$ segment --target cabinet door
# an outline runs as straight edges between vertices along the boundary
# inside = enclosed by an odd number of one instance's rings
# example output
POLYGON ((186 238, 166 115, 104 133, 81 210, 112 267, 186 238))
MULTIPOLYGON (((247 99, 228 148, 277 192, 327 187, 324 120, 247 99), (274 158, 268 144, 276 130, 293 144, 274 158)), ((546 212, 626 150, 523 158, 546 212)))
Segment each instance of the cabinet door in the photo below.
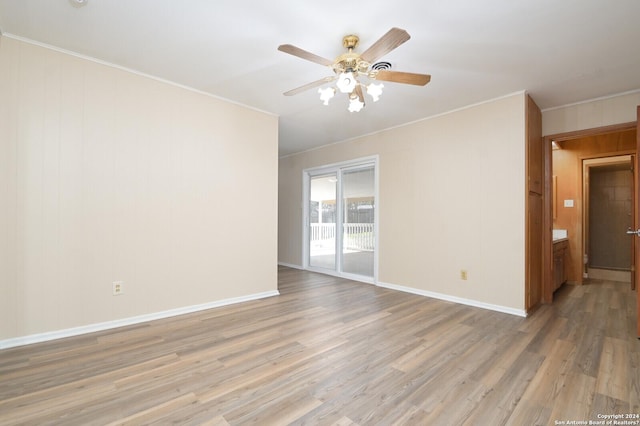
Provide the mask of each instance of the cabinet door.
POLYGON ((543 210, 542 195, 530 191, 528 198, 527 211, 527 233, 526 237, 527 245, 527 271, 526 294, 526 309, 529 310, 541 302, 542 292, 542 254, 543 210))
POLYGON ((531 98, 527 96, 526 122, 527 130, 527 161, 528 191, 543 195, 543 163, 544 163, 542 130, 541 117, 541 111, 531 98))
POLYGON ((561 242, 554 245, 553 254, 553 291, 557 290, 566 280, 566 264, 565 260, 567 244, 566 242, 561 242))
POLYGON ((566 242, 563 243, 563 248, 561 252, 561 284, 564 284, 567 280, 567 267, 568 261, 567 263, 568 243, 566 242))

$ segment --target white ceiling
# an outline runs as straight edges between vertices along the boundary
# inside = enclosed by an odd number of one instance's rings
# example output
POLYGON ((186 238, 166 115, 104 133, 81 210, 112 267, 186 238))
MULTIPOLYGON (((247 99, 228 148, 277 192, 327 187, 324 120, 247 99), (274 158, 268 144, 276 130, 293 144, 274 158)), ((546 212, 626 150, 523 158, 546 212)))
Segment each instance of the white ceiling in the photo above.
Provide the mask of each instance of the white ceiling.
POLYGON ((542 109, 640 89, 640 0, 437 0, 353 1, 247 0, 89 0, 84 7, 73 7, 70 0, 0 0, 0 29, 3 34, 43 43, 170 81, 278 115, 280 156, 359 136, 526 89, 542 109), (347 34, 359 35, 361 52, 392 27, 404 28, 412 39, 381 59, 391 63, 394 70, 432 74, 431 83, 424 87, 387 83, 380 102, 369 102, 360 113, 348 113, 346 98, 336 96, 327 108, 322 105, 315 89, 288 98, 281 93, 332 74, 327 68, 277 51, 278 45, 288 43, 332 60, 343 52, 342 37, 347 34))

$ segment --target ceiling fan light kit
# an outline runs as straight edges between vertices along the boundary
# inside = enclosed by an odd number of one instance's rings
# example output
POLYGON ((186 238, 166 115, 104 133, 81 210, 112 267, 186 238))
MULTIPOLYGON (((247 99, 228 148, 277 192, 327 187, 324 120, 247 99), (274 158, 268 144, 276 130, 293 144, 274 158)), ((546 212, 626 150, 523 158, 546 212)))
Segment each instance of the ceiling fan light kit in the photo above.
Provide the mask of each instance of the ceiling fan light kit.
POLYGON ((377 103, 385 85, 372 82, 378 80, 424 86, 430 81, 430 75, 391 71, 389 62, 374 63, 377 59, 393 50, 408 40, 410 36, 406 31, 398 28, 392 28, 371 46, 361 54, 355 53, 354 48, 360 43, 357 35, 348 35, 343 38, 343 45, 348 51, 332 61, 319 56, 289 44, 280 45, 277 50, 329 67, 335 74, 283 93, 287 96, 291 96, 315 87, 321 86, 335 81, 335 87, 331 86, 317 89, 321 99, 324 105, 328 105, 330 100, 335 96, 336 91, 348 94, 349 102, 348 111, 353 112, 359 112, 365 105, 363 90, 364 86, 368 95, 377 103), (358 78, 362 78, 374 81, 364 84, 358 78))

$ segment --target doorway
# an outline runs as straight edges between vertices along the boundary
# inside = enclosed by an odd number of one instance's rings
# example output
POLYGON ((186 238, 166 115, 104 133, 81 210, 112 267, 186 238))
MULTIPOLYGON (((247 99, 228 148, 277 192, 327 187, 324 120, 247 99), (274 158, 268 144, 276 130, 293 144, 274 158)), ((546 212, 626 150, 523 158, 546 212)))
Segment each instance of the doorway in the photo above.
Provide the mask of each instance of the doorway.
POLYGON ((627 155, 583 160, 583 189, 584 199, 583 220, 585 276, 591 278, 622 282, 631 282, 632 258, 632 240, 625 232, 632 227, 634 186, 633 179, 632 156, 627 155))
POLYGON ((377 157, 305 170, 303 176, 305 192, 304 197, 304 265, 306 269, 373 283, 377 276, 377 157))
MULTIPOLYGON (((545 136, 545 189, 547 196, 545 202, 545 228, 550 234, 557 230, 563 231, 568 244, 564 264, 566 275, 565 279, 567 283, 581 285, 588 276, 589 258, 589 246, 586 239, 589 226, 585 215, 588 211, 586 198, 588 193, 583 184, 584 162, 593 160, 596 167, 602 159, 626 156, 633 159, 636 152, 636 122, 545 136)), ((545 264, 550 266, 545 267, 544 296, 545 303, 552 303, 554 290, 553 249, 553 237, 545 233, 545 246, 544 250, 545 264)), ((624 228, 622 238, 628 237, 624 228)), ((630 285, 634 287, 633 278, 630 285)), ((637 189, 634 183, 634 194, 637 189)))

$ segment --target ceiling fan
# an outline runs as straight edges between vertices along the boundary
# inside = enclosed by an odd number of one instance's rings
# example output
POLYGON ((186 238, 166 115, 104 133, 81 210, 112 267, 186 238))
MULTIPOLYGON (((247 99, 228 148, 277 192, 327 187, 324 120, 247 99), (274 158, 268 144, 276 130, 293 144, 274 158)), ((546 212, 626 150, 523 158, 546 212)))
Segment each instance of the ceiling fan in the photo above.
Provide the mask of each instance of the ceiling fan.
MULTIPOLYGON (((335 74, 285 92, 284 95, 291 96, 305 91, 337 80, 336 87, 319 88, 320 97, 326 106, 335 93, 337 88, 340 92, 348 94, 350 102, 349 111, 360 111, 364 106, 363 84, 357 79, 362 76, 368 80, 385 81, 423 86, 429 83, 431 76, 427 74, 421 74, 393 71, 388 70, 389 64, 380 67, 373 63, 411 38, 405 30, 397 28, 392 28, 365 51, 359 54, 353 51, 359 42, 359 37, 355 35, 348 35, 343 38, 343 46, 347 49, 347 53, 340 55, 333 61, 314 54, 290 44, 279 45, 278 50, 321 65, 328 66, 335 74)), ((368 94, 372 96, 373 100, 377 101, 382 91, 383 85, 371 82, 365 85, 368 94)))

